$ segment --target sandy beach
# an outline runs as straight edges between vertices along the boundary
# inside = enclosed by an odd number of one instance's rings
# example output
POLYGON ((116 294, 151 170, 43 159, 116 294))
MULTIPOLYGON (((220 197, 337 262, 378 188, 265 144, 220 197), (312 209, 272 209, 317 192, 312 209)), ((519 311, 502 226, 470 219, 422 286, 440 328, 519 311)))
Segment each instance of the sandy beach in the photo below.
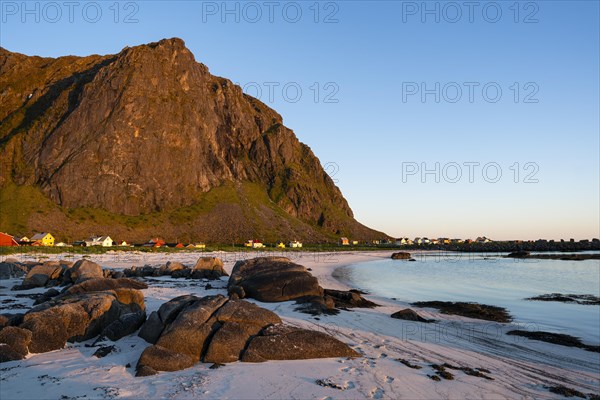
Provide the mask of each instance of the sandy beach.
MULTIPOLYGON (((170 399, 191 398, 248 399, 313 398, 320 399, 349 398, 433 399, 444 398, 508 398, 562 398, 548 391, 547 387, 561 385, 576 389, 586 394, 600 392, 600 360, 597 353, 505 335, 516 326, 442 314, 430 309, 416 309, 423 317, 438 320, 434 325, 391 319, 391 314, 410 305, 392 299, 365 295, 380 306, 372 309, 355 309, 334 315, 313 316, 295 311, 295 302, 265 303, 247 299, 277 313, 288 324, 324 331, 345 342, 363 356, 355 359, 327 359, 288 361, 271 361, 257 364, 236 362, 217 369, 209 369, 209 364, 202 364, 177 372, 165 372, 149 377, 135 377, 135 364, 148 343, 134 334, 116 342, 117 351, 103 358, 92 357, 95 347, 85 347, 93 342, 71 343, 64 349, 41 354, 31 354, 24 360, 0 364, 0 399, 44 399, 119 398, 170 399), (454 366, 486 369, 489 379, 469 375, 459 370, 451 370, 454 380, 433 381, 429 376, 435 374, 430 364, 445 364, 454 366), (420 369, 407 367, 399 359, 405 360, 420 369)), ((351 288, 333 276, 336 268, 350 264, 388 258, 392 252, 293 253, 292 261, 308 267, 324 288, 347 290, 351 288)), ((238 259, 252 258, 253 254, 215 253, 154 254, 131 252, 110 252, 88 257, 103 267, 120 269, 138 265, 161 265, 170 260, 192 265, 201 256, 213 255, 222 258, 229 273, 238 259)), ((182 294, 226 294, 227 278, 211 282, 212 289, 206 290, 202 281, 159 277, 152 280, 148 289, 143 290, 148 314, 163 303, 182 294)), ((3 303, 0 312, 25 312, 14 304, 30 307, 34 300, 24 297, 16 298, 10 288, 22 279, 0 280, 0 300, 15 299, 9 311, 3 303)), ((40 257, 35 254, 13 257, 23 261, 40 257)), ((66 255, 48 255, 48 260, 58 260, 66 255)), ((40 293, 45 289, 33 289, 24 293, 40 293)))

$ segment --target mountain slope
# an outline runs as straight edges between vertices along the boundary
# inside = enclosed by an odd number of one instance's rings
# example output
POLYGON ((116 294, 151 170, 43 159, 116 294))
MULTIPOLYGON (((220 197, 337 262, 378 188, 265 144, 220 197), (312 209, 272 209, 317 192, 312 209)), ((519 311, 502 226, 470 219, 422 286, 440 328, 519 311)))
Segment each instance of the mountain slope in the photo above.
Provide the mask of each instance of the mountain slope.
POLYGON ((69 236, 105 232, 134 241, 155 233, 177 238, 228 242, 258 235, 274 238, 326 241, 343 234, 362 239, 386 236, 356 222, 346 200, 323 169, 309 147, 299 142, 292 131, 284 126, 280 115, 227 80, 210 74, 207 67, 197 62, 179 38, 124 49, 118 55, 50 58, 30 57, 0 49, 0 155, 2 159, 0 181, 2 209, 18 209, 21 215, 2 211, 1 229, 26 233, 33 229, 55 230, 69 236), (36 207, 29 209, 14 194, 28 192, 36 207))

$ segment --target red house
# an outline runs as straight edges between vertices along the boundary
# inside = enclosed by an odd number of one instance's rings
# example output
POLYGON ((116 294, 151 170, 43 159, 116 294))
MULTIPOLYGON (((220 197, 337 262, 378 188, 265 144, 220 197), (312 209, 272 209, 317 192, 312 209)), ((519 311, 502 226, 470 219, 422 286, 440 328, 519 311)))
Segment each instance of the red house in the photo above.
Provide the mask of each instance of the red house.
POLYGON ((8 234, 0 232, 0 246, 5 246, 9 247, 14 246, 19 246, 18 242, 14 239, 14 237, 8 234))

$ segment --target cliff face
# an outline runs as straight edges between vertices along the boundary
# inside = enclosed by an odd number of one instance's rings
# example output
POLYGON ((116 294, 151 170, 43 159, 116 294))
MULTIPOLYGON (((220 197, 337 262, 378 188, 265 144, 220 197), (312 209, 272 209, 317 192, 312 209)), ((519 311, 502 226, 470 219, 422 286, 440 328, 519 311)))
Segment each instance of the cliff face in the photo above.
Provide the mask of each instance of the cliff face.
MULTIPOLYGON (((253 219, 260 220, 260 208, 269 209, 288 225, 303 225, 304 239, 323 240, 338 233, 367 238, 383 236, 357 223, 347 202, 321 166, 309 147, 299 142, 291 130, 283 126, 281 116, 256 99, 242 93, 241 88, 226 79, 211 75, 205 65, 197 63, 180 38, 125 49, 117 55, 50 58, 30 57, 0 49, 0 154, 3 166, 0 172, 0 187, 36 187, 65 214, 81 208, 106 211, 110 214, 137 217, 150 214, 165 213, 202 203, 213 188, 232 187, 235 199, 212 199, 212 209, 202 209, 209 213, 223 203, 238 205, 251 232, 261 233, 253 219), (246 184, 266 195, 250 196, 246 184), (255 218, 248 216, 245 207, 253 208, 255 218)), ((222 223, 232 217, 221 211, 213 223, 222 223)), ((190 237, 203 237, 202 229, 191 226, 190 237)), ((232 240, 234 233, 224 231, 222 241, 232 240)), ((10 227, 10 215, 3 215, 3 226, 10 227)), ((31 221, 26 222, 24 228, 32 227, 31 221)))

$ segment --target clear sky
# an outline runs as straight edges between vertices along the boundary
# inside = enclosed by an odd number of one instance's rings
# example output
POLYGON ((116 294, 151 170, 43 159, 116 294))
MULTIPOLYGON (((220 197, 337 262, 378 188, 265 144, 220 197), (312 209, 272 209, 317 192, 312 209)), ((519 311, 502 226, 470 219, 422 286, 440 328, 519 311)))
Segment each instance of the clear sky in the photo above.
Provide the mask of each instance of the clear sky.
POLYGON ((1 0, 0 46, 29 55, 55 56, 116 53, 125 47, 177 36, 183 39, 199 61, 207 65, 213 74, 229 78, 278 111, 300 139, 310 146, 337 182, 360 222, 394 236, 463 237, 487 236, 494 239, 587 238, 600 236, 599 1, 448 2, 356 1, 259 1, 255 2, 169 1, 26 2, 1 0))

